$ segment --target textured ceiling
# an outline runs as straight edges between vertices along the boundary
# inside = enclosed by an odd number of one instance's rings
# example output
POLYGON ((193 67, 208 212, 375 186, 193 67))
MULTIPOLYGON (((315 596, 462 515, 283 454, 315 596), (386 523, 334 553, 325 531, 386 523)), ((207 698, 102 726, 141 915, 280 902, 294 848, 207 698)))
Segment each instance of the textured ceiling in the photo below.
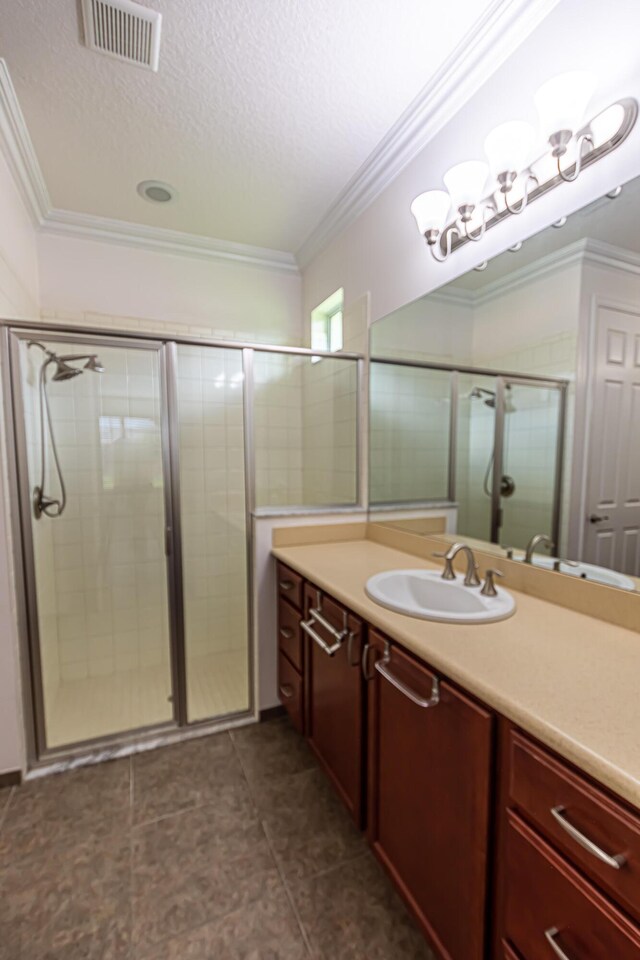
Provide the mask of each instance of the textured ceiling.
POLYGON ((164 14, 159 73, 155 74, 93 53, 80 43, 79 4, 74 0, 3 0, 0 21, 0 55, 6 59, 54 207, 294 252, 384 135, 493 0, 401 0, 157 0, 143 4, 164 14), (177 203, 156 208, 136 195, 136 184, 145 178, 169 181, 179 192, 177 203))

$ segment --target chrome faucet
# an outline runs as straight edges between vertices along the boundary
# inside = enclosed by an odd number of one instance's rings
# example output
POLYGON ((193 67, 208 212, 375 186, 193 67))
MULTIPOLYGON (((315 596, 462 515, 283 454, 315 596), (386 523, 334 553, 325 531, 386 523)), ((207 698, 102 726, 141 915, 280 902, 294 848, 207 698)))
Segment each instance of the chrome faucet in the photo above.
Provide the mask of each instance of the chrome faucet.
POLYGON ((464 586, 480 586, 480 580, 478 574, 478 567, 472 549, 464 543, 459 542, 453 544, 446 553, 436 553, 432 556, 445 559, 445 567, 442 574, 442 578, 446 580, 451 580, 455 579, 455 573, 453 569, 453 562, 459 552, 463 552, 467 559, 467 568, 464 580, 464 586))
POLYGON ((538 546, 545 544, 551 549, 553 549, 554 544, 550 537, 545 534, 536 534, 531 539, 527 545, 525 553, 524 562, 528 564, 532 564, 533 555, 538 546))

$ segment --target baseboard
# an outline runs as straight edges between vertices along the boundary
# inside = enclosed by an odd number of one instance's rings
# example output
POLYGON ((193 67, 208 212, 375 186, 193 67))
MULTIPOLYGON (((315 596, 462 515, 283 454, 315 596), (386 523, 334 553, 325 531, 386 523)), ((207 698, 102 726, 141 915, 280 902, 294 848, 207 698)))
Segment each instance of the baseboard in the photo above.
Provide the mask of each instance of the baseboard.
POLYGON ((286 712, 285 708, 282 705, 278 705, 271 708, 264 709, 259 712, 259 722, 264 722, 284 716, 286 712))
POLYGON ((21 785, 22 779, 22 774, 20 770, 17 770, 0 773, 0 788, 2 788, 21 785))

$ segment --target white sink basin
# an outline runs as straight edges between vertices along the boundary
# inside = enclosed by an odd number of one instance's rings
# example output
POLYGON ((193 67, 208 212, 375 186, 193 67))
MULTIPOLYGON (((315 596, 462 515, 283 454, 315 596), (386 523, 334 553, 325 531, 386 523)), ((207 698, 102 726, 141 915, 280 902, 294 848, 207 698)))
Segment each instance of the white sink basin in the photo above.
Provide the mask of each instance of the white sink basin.
POLYGON ((515 611, 516 606, 514 598, 505 589, 497 588, 497 597, 482 596, 479 587, 464 586, 462 575, 457 575, 454 581, 444 580, 439 570, 408 569, 387 571, 373 576, 367 582, 365 588, 368 595, 374 602, 400 613, 419 618, 450 623, 483 623, 499 621, 510 617, 515 611))
MULTIPOLYGON (((616 571, 596 565, 580 562, 575 565, 566 563, 561 561, 559 572, 590 581, 612 586, 631 591, 636 589, 634 581, 629 577, 616 571)), ((533 554, 533 564, 550 570, 554 569, 555 558, 543 555, 533 554)), ((517 557, 516 559, 523 562, 524 557, 517 557)))

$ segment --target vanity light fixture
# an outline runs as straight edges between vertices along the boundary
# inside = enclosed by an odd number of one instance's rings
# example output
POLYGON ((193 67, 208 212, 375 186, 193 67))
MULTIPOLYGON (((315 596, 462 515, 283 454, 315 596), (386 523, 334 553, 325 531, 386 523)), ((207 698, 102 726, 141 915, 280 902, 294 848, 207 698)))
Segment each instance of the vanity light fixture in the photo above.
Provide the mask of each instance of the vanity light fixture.
MULTIPOLYGON (((430 190, 416 197, 411 206, 411 211, 434 259, 442 263, 461 245, 482 240, 487 229, 511 215, 521 215, 529 204, 563 182, 575 182, 584 168, 611 152, 626 139, 637 119, 638 105, 634 99, 628 98, 615 103, 585 122, 585 116, 595 88, 595 79, 585 71, 572 71, 551 79, 541 86, 534 98, 540 121, 541 134, 547 145, 544 154, 533 156, 536 132, 530 124, 520 120, 512 120, 495 127, 484 140, 488 164, 481 160, 467 160, 452 167, 443 177, 447 190, 430 190)), ((517 243, 509 249, 520 249, 517 243)))

